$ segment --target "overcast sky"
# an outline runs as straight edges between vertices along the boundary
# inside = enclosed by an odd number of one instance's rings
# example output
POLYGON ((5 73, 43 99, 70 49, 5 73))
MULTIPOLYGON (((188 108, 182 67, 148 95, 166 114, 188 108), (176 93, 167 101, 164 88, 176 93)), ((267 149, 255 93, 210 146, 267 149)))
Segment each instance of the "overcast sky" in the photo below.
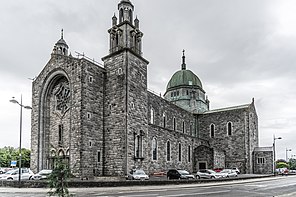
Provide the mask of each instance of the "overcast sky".
MULTIPOLYGON (((172 75, 181 67, 182 50, 186 49, 186 61, 187 67, 199 76, 210 101, 211 109, 221 108, 250 103, 254 96, 259 122, 260 146, 272 146, 273 135, 284 138, 276 141, 277 153, 277 158, 285 158, 286 148, 292 149, 288 156, 296 154, 296 111, 296 67, 296 1, 290 0, 191 0, 131 0, 135 7, 135 13, 140 21, 140 29, 144 33, 143 42, 143 55, 150 63, 148 67, 148 86, 150 90, 164 94, 167 83, 172 75)), ((20 110, 18 106, 9 102, 13 95, 18 101, 23 94, 23 105, 31 105, 31 88, 32 82, 29 78, 37 76, 48 61, 54 45, 60 38, 60 30, 64 28, 64 38, 69 46, 73 57, 76 51, 82 53, 98 61, 108 53, 109 40, 107 31, 111 26, 111 19, 114 13, 118 16, 117 4, 120 0, 25 0, 2 0, 0 8, 0 104, 0 147, 7 146, 19 147, 19 116, 20 110)), ((30 110, 23 110, 23 146, 30 149, 30 110)))

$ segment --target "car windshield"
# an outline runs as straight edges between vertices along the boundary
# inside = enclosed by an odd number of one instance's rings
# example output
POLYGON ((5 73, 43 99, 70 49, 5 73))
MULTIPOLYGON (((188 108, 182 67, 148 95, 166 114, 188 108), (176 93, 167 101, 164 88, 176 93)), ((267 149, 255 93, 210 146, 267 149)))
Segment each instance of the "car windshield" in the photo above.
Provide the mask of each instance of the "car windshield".
POLYGON ((9 174, 16 173, 19 171, 17 170, 11 170, 9 171, 8 171, 4 174, 9 174))
POLYGON ((185 170, 178 170, 178 172, 182 175, 188 175, 190 173, 185 170))
POLYGON ((210 172, 212 174, 216 173, 216 172, 212 170, 208 170, 208 172, 210 172))
POLYGON ((230 173, 232 171, 230 170, 222 170, 221 173, 230 173))
POLYGON ((137 170, 133 173, 136 175, 145 175, 145 172, 142 170, 137 170))

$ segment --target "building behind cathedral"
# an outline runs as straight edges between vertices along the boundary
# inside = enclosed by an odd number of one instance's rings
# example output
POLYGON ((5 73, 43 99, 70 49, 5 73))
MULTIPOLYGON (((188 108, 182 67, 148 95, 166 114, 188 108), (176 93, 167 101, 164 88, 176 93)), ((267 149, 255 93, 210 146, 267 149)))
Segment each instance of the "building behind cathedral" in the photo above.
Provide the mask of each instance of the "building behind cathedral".
POLYGON ((139 27, 139 20, 134 17, 134 5, 128 0, 121 0, 118 5, 118 18, 114 15, 112 19, 112 26, 108 31, 110 38, 109 54, 102 58, 105 65, 101 66, 85 57, 77 58, 72 56, 69 52, 69 48, 62 35, 54 47, 50 59, 33 83, 31 149, 31 169, 36 172, 40 170, 53 168, 53 164, 56 158, 60 157, 67 161, 72 172, 76 176, 92 178, 99 176, 124 176, 131 168, 143 168, 148 174, 173 168, 184 169, 193 172, 203 168, 227 168, 238 167, 242 173, 272 173, 273 167, 273 151, 268 147, 258 147, 258 119, 254 103, 254 99, 248 104, 214 110, 210 110, 209 100, 198 76, 187 68, 184 51, 180 64, 180 70, 174 73, 167 85, 163 98, 147 90, 147 67, 149 62, 142 56, 142 39, 143 35, 139 27))

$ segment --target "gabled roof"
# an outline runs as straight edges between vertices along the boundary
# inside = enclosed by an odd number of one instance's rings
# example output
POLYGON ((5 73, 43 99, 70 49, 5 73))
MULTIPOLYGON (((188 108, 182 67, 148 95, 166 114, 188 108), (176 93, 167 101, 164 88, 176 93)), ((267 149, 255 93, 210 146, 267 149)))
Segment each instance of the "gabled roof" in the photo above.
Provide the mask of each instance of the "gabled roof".
POLYGON ((215 113, 220 112, 234 110, 241 109, 245 109, 249 108, 250 104, 246 104, 244 105, 234 106, 225 108, 215 109, 204 112, 203 114, 215 113))

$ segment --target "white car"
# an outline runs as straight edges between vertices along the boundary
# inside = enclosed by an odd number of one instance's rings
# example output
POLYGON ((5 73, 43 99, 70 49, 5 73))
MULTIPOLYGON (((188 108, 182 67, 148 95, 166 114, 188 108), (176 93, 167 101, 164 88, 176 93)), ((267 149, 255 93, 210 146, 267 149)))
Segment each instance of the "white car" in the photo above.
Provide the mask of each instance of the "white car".
POLYGON ((42 170, 36 174, 32 177, 32 180, 41 180, 49 178, 48 177, 52 172, 52 170, 48 170, 44 169, 45 170, 42 170))
POLYGON ((238 176, 236 171, 231 169, 225 169, 221 171, 218 173, 222 174, 222 176, 223 178, 236 177, 238 176))
MULTIPOLYGON (((1 174, 0 179, 3 180, 19 180, 19 169, 15 169, 11 170, 3 174, 1 174)), ((22 171, 21 174, 21 180, 31 180, 34 174, 29 168, 22 168, 21 171, 22 171)))
POLYGON ((149 176, 142 170, 140 169, 136 169, 138 170, 131 170, 128 175, 127 178, 129 180, 149 180, 149 176))

